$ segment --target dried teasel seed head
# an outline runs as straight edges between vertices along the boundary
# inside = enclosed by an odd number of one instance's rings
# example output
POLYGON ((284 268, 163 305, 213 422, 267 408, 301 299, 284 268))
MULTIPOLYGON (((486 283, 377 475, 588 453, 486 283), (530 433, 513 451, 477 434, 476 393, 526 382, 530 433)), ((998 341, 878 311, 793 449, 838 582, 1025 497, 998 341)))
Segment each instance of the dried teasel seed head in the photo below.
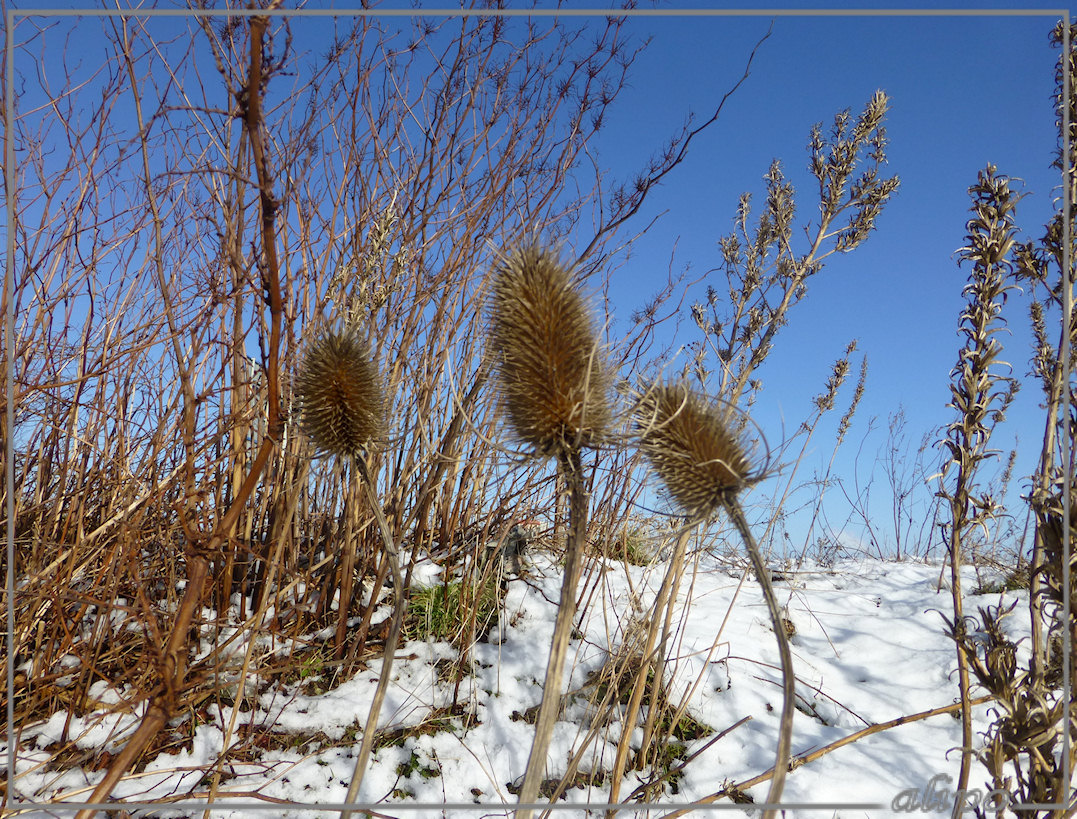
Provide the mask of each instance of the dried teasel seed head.
POLYGON ((491 298, 489 346, 496 357, 502 401, 511 424, 519 438, 542 454, 553 455, 599 442, 611 420, 608 401, 609 377, 594 334, 590 315, 565 266, 552 251, 532 243, 507 254, 494 270, 491 298))
POLYGON ((295 389, 301 427, 311 439, 319 453, 353 457, 383 433, 385 420, 383 390, 380 375, 372 359, 368 345, 352 330, 323 329, 316 334, 307 351, 297 373, 295 389))
POLYGON ((642 392, 634 410, 641 440, 641 450, 664 485, 671 499, 682 510, 691 516, 708 517, 716 511, 724 498, 743 488, 754 480, 750 475, 752 465, 741 440, 734 432, 729 409, 699 394, 683 381, 653 385, 642 392))

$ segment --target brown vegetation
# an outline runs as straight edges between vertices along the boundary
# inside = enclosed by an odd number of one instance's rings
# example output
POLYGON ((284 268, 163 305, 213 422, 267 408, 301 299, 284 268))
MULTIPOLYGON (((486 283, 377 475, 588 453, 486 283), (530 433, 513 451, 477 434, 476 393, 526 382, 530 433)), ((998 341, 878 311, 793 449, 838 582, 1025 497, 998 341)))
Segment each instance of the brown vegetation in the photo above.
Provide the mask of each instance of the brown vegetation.
MULTIPOLYGON (((818 185, 818 218, 799 247, 793 190, 776 161, 765 174, 766 202, 753 224, 748 193, 738 203, 734 233, 720 241, 725 282, 689 310, 699 332, 680 380, 654 379, 664 359, 646 359, 663 303, 684 294, 673 280, 617 343, 604 342, 581 293, 606 275, 623 227, 722 109, 694 131, 686 127, 633 179, 611 186, 585 153, 639 53, 618 17, 595 19, 586 26, 502 17, 414 18, 396 29, 373 16, 319 22, 324 52, 296 54, 293 19, 274 15, 276 0, 254 16, 189 18, 169 40, 136 15, 100 18, 106 65, 82 87, 68 65, 61 92, 27 76, 11 133, 15 151, 14 281, 2 295, 16 315, 0 370, 14 382, 2 416, 5 513, 14 549, 3 554, 12 637, 2 650, 16 685, 3 693, 18 733, 61 712, 77 716, 95 711, 94 684, 107 682, 139 727, 116 749, 89 762, 65 727, 51 762, 105 772, 91 795, 97 801, 156 755, 191 741, 194 719, 230 711, 223 752, 198 793, 211 802, 226 795, 226 766, 281 738, 237 721, 242 705, 270 685, 302 678, 306 662, 328 670, 321 685, 336 685, 381 655, 385 659, 348 792, 354 798, 378 735, 377 721, 419 561, 435 559, 444 573, 443 601, 453 600, 453 701, 444 713, 459 714, 469 649, 489 625, 503 545, 521 518, 553 521, 543 547, 566 552, 559 613, 521 802, 562 792, 577 780, 584 750, 600 736, 617 748, 613 767, 586 776, 618 799, 627 766, 651 772, 626 803, 657 797, 693 757, 677 741, 711 738, 672 695, 666 649, 691 603, 689 533, 726 512, 765 591, 782 658, 783 722, 774 770, 709 797, 744 799, 743 789, 769 778, 777 801, 786 771, 815 757, 790 753, 792 678, 785 620, 770 588, 770 572, 737 498, 764 470, 746 413, 760 394, 759 372, 789 316, 831 254, 853 250, 869 236, 899 180, 884 175, 886 94, 809 132, 809 168, 818 185), (598 594, 602 559, 647 560, 672 543, 658 595, 633 601, 589 694, 593 706, 582 744, 561 780, 546 780, 544 745, 564 700, 559 685, 575 615, 598 594), (628 550, 647 463, 665 485, 678 515, 648 531, 657 548, 628 550), (556 458, 556 475, 506 466, 505 422, 530 453, 556 458), (613 393, 644 383, 633 413, 617 413, 613 393), (388 590, 394 607, 389 625, 373 625, 388 590), (548 248, 582 247, 571 265, 548 248)), ((977 682, 1001 708, 982 755, 994 782, 1032 800, 1062 799, 1068 787, 1056 752, 1075 718, 1060 706, 1063 635, 1077 620, 1071 495, 1077 409, 1072 390, 1073 326, 1053 340, 1047 329, 1070 303, 1073 243, 1061 211, 1038 242, 1016 243, 1009 182, 990 168, 972 190, 976 207, 964 256, 973 266, 946 441, 951 465, 940 478, 955 604, 949 625, 958 650, 965 770, 974 752, 968 715, 977 682), (1025 669, 999 626, 1005 610, 980 610, 985 644, 960 606, 959 570, 969 529, 994 525, 997 511, 975 477, 1013 384, 991 370, 1001 349, 993 326, 1012 281, 1031 289, 1036 372, 1048 407, 1041 460, 1028 501, 1036 531, 1029 571, 1034 644, 1025 669)), ((848 377, 856 342, 851 340, 784 453, 792 453, 766 534, 772 534, 808 442, 848 377)), ((20 58, 54 59, 64 22, 37 31, 21 24, 14 33, 20 58)), ((1075 124, 1072 53, 1061 62, 1058 98, 1075 124)), ((866 363, 834 444, 841 446, 864 390, 866 363)), ((1075 206, 1072 138, 1057 160, 1075 206)))

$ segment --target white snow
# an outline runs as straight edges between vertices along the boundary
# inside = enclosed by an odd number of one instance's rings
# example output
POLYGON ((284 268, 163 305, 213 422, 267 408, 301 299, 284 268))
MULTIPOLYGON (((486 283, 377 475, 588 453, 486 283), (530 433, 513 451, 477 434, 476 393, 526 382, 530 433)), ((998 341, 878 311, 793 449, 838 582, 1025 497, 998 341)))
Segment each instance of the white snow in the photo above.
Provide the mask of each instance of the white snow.
MULTIPOLYGON (((458 685, 455 717, 444 717, 453 702, 454 683, 443 671, 459 654, 450 645, 410 642, 399 649, 379 727, 420 727, 434 716, 444 720, 375 751, 363 781, 360 800, 380 803, 379 812, 388 816, 504 815, 503 808, 463 813, 460 808, 396 811, 393 803, 513 804, 509 785, 519 782, 527 762, 534 727, 519 715, 539 703, 561 580, 556 560, 538 555, 525 579, 511 579, 499 625, 471 649, 471 670, 458 685)), ((794 755, 820 748, 873 724, 951 704, 958 698, 955 650, 940 615, 953 613, 950 594, 938 584, 945 571, 937 564, 862 559, 825 566, 776 567, 776 591, 795 632, 791 637, 799 702, 793 738, 794 755)), ((687 764, 674 790, 667 785, 662 803, 703 801, 723 787, 758 775, 773 766, 781 702, 777 647, 755 578, 704 553, 694 555, 679 590, 680 609, 668 647, 674 703, 687 696, 687 712, 711 731, 686 743, 687 764)), ((367 669, 318 697, 249 680, 259 690, 237 722, 281 740, 253 754, 251 744, 234 735, 231 745, 244 749, 225 761, 216 801, 253 803, 250 796, 316 804, 343 802, 381 663, 375 660, 367 669)), ((921 788, 940 773, 957 778, 960 721, 946 713, 867 736, 795 769, 788 777, 783 800, 792 803, 871 803, 880 807, 831 808, 812 815, 851 817, 897 815, 890 803, 902 789, 921 788)), ((665 563, 645 568, 595 560, 580 586, 585 605, 567 665, 565 691, 572 694, 552 737, 547 776, 558 779, 586 737, 595 706, 589 680, 623 638, 631 616, 646 611, 661 581, 665 563)), ((48 747, 67 736, 81 747, 115 751, 135 725, 138 711, 124 705, 131 693, 98 683, 90 694, 99 709, 81 716, 60 713, 22 733, 17 766, 21 794, 35 801, 85 798, 104 770, 47 768, 48 747)), ((195 728, 189 749, 159 754, 141 772, 125 777, 114 796, 142 800, 206 796, 231 714, 226 708, 195 728)), ((612 767, 621 725, 599 731, 580 759, 579 772, 599 772, 612 767)), ((1030 631, 1025 592, 965 597, 966 613, 975 614, 977 606, 1019 599, 1007 624, 1016 639, 1030 631)), ((609 785, 569 788, 565 798, 571 804, 605 803, 609 785)), ((622 800, 646 780, 648 771, 628 771, 620 789, 622 800)), ((280 807, 279 816, 329 816, 334 811, 280 807)), ((273 812, 235 808, 213 816, 265 818, 273 812)), ((161 806, 152 816, 201 815, 193 808, 161 806)), ((970 785, 986 791, 987 772, 975 762, 970 785)), ((990 718, 987 705, 975 708, 976 732, 986 730, 990 718)), ((661 815, 669 811, 635 806, 618 815, 661 815)), ((768 781, 746 789, 757 802, 766 800, 768 781)), ((966 592, 978 586, 971 568, 963 581, 966 592)), ((558 811, 554 816, 584 815, 582 811, 558 811)), ((422 582, 438 581, 424 568, 422 582)))

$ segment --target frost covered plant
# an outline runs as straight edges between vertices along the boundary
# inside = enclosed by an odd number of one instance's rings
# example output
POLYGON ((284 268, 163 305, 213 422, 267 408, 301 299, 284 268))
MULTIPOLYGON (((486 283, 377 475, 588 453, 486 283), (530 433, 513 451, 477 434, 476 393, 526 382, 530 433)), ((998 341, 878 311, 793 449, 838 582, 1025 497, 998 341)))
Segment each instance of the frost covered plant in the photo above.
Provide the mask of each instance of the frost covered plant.
MULTIPOLYGON (((340 330, 329 328, 317 332, 299 368, 295 385, 300 424, 319 452, 328 455, 348 459, 365 490, 370 508, 378 524, 393 581, 393 616, 385 644, 381 672, 367 718, 346 801, 354 802, 358 795, 366 765, 372 749, 379 714, 385 697, 405 611, 403 595, 404 587, 399 565, 399 554, 377 495, 376 484, 363 454, 385 431, 385 401, 381 377, 366 344, 353 329, 340 330)), ((341 570, 349 577, 353 568, 347 558, 341 570)), ((346 609, 347 601, 342 590, 341 608, 346 609)), ((345 809, 340 815, 345 819, 352 813, 345 809)), ((345 558, 354 557, 349 549, 345 558)))
MULTIPOLYGON (((586 538, 589 499, 585 487, 581 455, 582 448, 601 441, 609 424, 608 377, 586 304, 572 281, 570 270, 552 250, 532 243, 507 253, 493 271, 488 342, 503 407, 516 436, 538 454, 556 457, 569 498, 569 529, 564 576, 534 739, 519 796, 520 804, 535 803, 545 774, 547 753, 561 698, 562 675, 576 606, 575 598, 586 538)), ((532 812, 524 807, 516 815, 528 818, 532 812)))
MULTIPOLYGON (((641 392, 635 410, 641 450, 675 504, 688 519, 678 536, 673 555, 656 602, 656 612, 674 598, 688 536, 698 526, 711 520, 723 509, 740 533, 766 600, 780 654, 783 680, 783 706, 774 773, 767 799, 768 804, 776 804, 780 798, 790 761, 792 722, 795 689, 791 655, 781 613, 765 565, 737 498, 739 493, 758 479, 731 407, 705 397, 682 381, 653 384, 641 392)), ((615 760, 611 800, 615 800, 627 750, 627 727, 615 760)), ((625 724, 631 725, 642 694, 643 685, 637 685, 625 724)), ((661 674, 669 617, 657 655, 656 680, 661 674)), ((654 646, 655 632, 652 628, 643 655, 650 656, 654 646)), ((773 808, 764 813, 768 819, 776 814, 773 808)))

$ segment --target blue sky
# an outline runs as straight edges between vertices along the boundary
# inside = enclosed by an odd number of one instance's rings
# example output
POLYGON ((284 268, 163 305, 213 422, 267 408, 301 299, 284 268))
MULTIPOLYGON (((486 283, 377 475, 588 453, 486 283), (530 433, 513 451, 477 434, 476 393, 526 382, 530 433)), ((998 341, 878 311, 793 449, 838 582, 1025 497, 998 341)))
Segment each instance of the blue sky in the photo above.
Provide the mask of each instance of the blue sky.
MULTIPOLYGON (((775 15, 772 36, 759 48, 750 77, 727 104, 719 121, 695 140, 687 160, 665 179, 625 235, 657 219, 615 275, 612 289, 613 331, 664 282, 672 253, 674 273, 689 268, 694 279, 719 265, 718 238, 730 231, 738 197, 745 190, 763 196, 762 176, 774 158, 782 159, 786 175, 797 189, 801 225, 816 215, 805 147, 810 126, 848 107, 856 114, 878 88, 890 95, 888 169, 903 181, 868 241, 849 255, 830 257, 825 270, 810 281, 808 297, 794 308, 761 375, 765 385, 753 418, 774 445, 795 431, 849 340, 860 340, 852 373, 831 420, 820 428, 798 477, 805 479, 829 459, 837 422, 850 397, 861 354, 869 359, 867 392, 836 469, 851 477, 858 448, 861 479, 872 467, 885 438, 887 415, 902 406, 909 417, 909 439, 914 446, 924 431, 953 419, 947 407, 949 374, 961 342, 956 329, 967 271, 957 267, 955 251, 962 245, 969 204, 967 189, 987 162, 1023 181, 1027 196, 1018 209, 1018 223, 1035 238, 1050 215, 1058 175, 1050 166, 1055 140, 1051 100, 1055 56, 1046 39, 1058 16, 793 16, 775 15), (877 431, 865 439, 872 416, 878 418, 877 431)), ((740 76, 751 48, 771 24, 771 16, 674 16, 631 18, 627 29, 652 43, 636 61, 628 87, 609 117, 594 154, 612 178, 630 178, 680 125, 690 110, 704 120, 740 76)), ((1020 437, 1019 477, 1032 471, 1043 426, 1038 387, 1028 382, 996 444, 1007 449, 1020 437)), ((1007 312, 1013 331, 1005 357, 1023 378, 1028 368, 1027 300, 1014 293, 1007 312)), ((719 8, 719 3, 674 3, 662 7, 673 10, 719 8)), ((694 339, 695 329, 686 321, 670 346, 694 339)), ((18 8, 87 7, 76 3, 17 3, 18 8)), ((967 3, 950 6, 1016 8, 1013 4, 967 3)), ((771 4, 741 3, 742 8, 775 8, 771 4)), ((784 4, 789 10, 825 4, 784 4)), ((450 3, 421 3, 425 8, 445 8, 450 3)), ((723 277, 709 279, 721 291, 723 277)), ((413 7, 397 1, 385 7, 413 7)))
MULTIPOLYGON (((765 386, 753 416, 773 442, 795 432, 847 342, 856 337, 869 366, 867 392, 835 469, 849 477, 871 416, 878 417, 877 431, 863 442, 859 467, 862 480, 885 441, 888 414, 903 406, 913 446, 924 431, 954 419, 947 407, 949 376, 961 341, 956 331, 968 269, 958 268, 955 253, 962 245, 970 202, 967 191, 987 162, 1022 181, 1027 195, 1017 209, 1018 224, 1036 238, 1050 215, 1058 174, 1050 166, 1056 138, 1051 101, 1055 52, 1047 44, 1054 17, 777 17, 772 35, 758 51, 750 78, 728 102, 720 120, 694 144, 691 156, 650 199, 640 223, 662 214, 619 275, 615 299, 629 300, 668 269, 671 248, 676 244, 675 270, 689 265, 696 276, 718 266, 717 239, 731 230, 738 194, 747 190, 762 198, 762 175, 776 156, 797 189, 801 224, 817 215, 805 147, 810 126, 847 107, 858 113, 876 88, 890 95, 888 168, 903 180, 868 241, 847 256, 834 256, 810 283, 808 297, 794 308, 762 373, 765 386)), ((610 119, 603 151, 612 166, 639 164, 690 108, 703 118, 740 75, 751 46, 768 28, 766 18, 695 17, 632 21, 654 39, 636 65, 631 91, 640 101, 610 119)), ((1033 470, 1043 427, 1039 388, 1029 381, 995 440, 1000 449, 1020 443, 1015 479, 1033 470)), ((1007 309, 1013 336, 1002 336, 1016 376, 1028 371, 1027 299, 1014 292, 1007 309)), ((829 461, 838 418, 851 397, 853 372, 828 425, 821 426, 800 476, 829 461)))

